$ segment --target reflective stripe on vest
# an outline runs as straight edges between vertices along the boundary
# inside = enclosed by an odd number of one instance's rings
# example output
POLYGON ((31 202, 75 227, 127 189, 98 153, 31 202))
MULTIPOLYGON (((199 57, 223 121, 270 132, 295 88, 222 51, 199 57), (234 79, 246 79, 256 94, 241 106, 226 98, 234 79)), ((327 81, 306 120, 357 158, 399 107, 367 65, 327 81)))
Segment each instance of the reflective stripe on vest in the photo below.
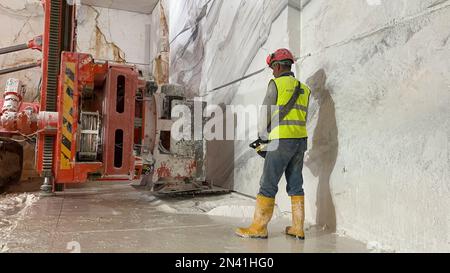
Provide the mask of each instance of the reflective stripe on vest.
POLYGON ((298 98, 294 107, 282 121, 278 121, 276 115, 278 115, 279 109, 289 103, 295 90, 299 83, 293 76, 283 76, 273 80, 277 87, 278 92, 277 105, 278 110, 272 115, 273 119, 272 123, 274 128, 272 130, 269 135, 269 140, 282 139, 289 139, 304 138, 308 137, 306 126, 308 111, 309 100, 311 92, 307 85, 301 84, 303 91, 298 98))

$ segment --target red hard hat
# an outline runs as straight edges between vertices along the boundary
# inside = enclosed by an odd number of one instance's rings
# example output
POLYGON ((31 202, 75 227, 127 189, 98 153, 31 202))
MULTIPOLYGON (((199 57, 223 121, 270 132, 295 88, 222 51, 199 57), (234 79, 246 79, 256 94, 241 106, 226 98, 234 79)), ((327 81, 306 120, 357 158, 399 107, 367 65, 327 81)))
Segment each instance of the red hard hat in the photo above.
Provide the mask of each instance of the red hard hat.
POLYGON ((295 64, 295 60, 293 54, 287 49, 282 48, 284 49, 279 49, 273 53, 268 56, 266 61, 269 66, 270 66, 274 63, 272 62, 290 61, 295 64))

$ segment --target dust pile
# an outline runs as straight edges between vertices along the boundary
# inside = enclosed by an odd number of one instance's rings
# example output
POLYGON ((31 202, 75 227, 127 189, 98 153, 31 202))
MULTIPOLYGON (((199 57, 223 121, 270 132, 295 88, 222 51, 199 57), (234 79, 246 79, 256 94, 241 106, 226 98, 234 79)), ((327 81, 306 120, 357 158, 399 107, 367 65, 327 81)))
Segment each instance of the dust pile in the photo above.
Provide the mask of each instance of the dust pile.
POLYGON ((37 195, 28 193, 24 193, 20 194, 6 194, 0 195, 0 253, 8 251, 7 243, 10 235, 14 230, 17 226, 18 222, 22 220, 25 215, 27 210, 39 199, 37 195))

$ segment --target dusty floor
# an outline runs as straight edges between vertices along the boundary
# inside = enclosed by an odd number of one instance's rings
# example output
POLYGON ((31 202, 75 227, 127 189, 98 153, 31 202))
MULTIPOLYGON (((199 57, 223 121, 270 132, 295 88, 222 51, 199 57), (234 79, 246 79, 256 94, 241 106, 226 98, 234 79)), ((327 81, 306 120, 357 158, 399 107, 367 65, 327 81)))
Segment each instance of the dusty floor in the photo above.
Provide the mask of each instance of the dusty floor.
POLYGON ((269 225, 269 240, 255 240, 236 237, 233 232, 235 227, 248 224, 251 220, 248 216, 252 213, 254 201, 236 194, 190 198, 158 198, 146 192, 138 191, 126 184, 111 184, 103 185, 95 184, 69 190, 52 198, 36 198, 37 194, 17 194, 0 196, 0 200, 14 200, 18 202, 3 201, 12 206, 4 206, 2 220, 7 219, 6 224, 0 227, 0 252, 151 252, 175 252, 179 253, 188 252, 202 253, 209 252, 230 253, 239 252, 263 253, 313 252, 369 252, 365 244, 351 239, 324 232, 313 227, 306 230, 307 240, 301 241, 288 237, 281 232, 290 220, 277 210, 275 219, 269 225))

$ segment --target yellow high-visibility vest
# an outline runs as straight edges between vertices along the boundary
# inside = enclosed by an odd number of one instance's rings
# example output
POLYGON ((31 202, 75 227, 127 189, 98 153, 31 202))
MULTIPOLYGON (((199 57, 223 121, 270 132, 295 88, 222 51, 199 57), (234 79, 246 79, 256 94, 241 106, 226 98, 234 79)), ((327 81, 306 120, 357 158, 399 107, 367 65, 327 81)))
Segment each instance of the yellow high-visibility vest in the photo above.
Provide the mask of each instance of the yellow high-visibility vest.
POLYGON ((277 106, 280 109, 288 103, 293 95, 296 88, 299 84, 301 84, 302 92, 298 98, 294 107, 283 120, 278 121, 277 117, 279 110, 275 111, 272 117, 273 124, 275 122, 273 130, 269 133, 269 140, 284 139, 292 139, 307 138, 308 136, 306 125, 308 112, 309 100, 311 92, 309 88, 304 84, 299 82, 294 76, 283 76, 273 80, 276 85, 278 91, 277 106))

